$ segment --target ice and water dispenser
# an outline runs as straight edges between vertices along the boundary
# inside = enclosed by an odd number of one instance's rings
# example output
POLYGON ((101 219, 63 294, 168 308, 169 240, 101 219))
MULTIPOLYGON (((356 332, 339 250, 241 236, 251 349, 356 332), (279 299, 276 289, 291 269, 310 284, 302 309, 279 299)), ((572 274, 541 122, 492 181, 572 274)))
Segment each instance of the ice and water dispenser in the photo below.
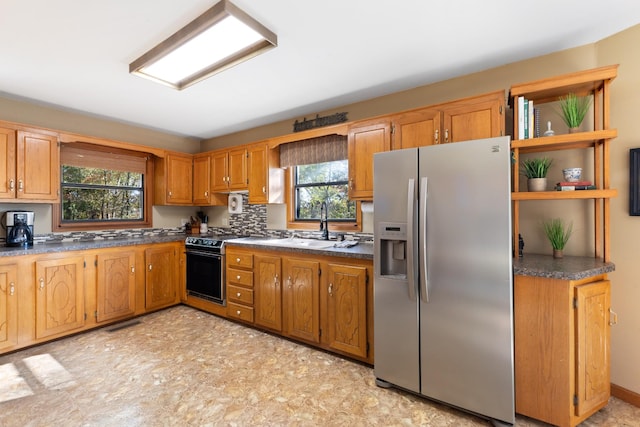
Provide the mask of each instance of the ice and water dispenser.
POLYGON ((406 280, 407 272, 407 227, 406 223, 400 223, 380 222, 378 225, 379 253, 380 276, 392 279, 406 280))

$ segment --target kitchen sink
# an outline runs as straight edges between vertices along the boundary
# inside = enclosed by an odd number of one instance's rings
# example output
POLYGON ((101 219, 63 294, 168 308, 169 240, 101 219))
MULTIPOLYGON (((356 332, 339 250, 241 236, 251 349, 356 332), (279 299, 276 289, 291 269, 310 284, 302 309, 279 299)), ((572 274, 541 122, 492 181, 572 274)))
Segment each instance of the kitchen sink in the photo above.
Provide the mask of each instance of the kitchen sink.
POLYGON ((335 243, 334 241, 319 240, 314 239, 296 238, 282 238, 278 239, 270 239, 259 242, 265 245, 285 247, 294 247, 316 249, 321 249, 331 247, 333 247, 335 243))

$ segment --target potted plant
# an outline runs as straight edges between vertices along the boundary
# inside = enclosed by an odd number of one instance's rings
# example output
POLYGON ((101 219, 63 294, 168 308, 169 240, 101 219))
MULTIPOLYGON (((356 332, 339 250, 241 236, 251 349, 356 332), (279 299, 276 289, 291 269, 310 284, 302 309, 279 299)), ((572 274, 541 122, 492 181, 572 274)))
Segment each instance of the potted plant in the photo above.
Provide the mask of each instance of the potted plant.
POLYGON ((552 159, 545 157, 541 158, 532 158, 522 161, 521 173, 527 177, 528 191, 545 191, 547 184, 547 174, 552 163, 552 159))
POLYGON ((561 111, 562 111, 562 118, 569 129, 569 133, 577 132, 579 127, 583 121, 591 105, 591 97, 588 96, 584 97, 579 97, 574 93, 568 93, 567 95, 559 98, 561 111))
POLYGON ((543 226, 545 233, 551 244, 553 249, 553 258, 563 258, 563 250, 572 233, 572 223, 567 226, 564 223, 561 219, 557 218, 543 221, 543 226))

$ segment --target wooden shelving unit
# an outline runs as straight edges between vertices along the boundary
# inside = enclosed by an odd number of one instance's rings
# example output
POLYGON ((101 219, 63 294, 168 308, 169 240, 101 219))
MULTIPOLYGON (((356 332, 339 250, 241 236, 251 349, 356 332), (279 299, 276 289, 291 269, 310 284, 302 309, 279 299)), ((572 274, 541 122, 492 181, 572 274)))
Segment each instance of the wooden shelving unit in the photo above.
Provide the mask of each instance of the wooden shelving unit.
POLYGON ((590 199, 594 201, 594 230, 595 240, 594 257, 603 259, 606 263, 610 261, 610 235, 609 231, 610 199, 617 196, 617 190, 610 188, 610 176, 609 165, 610 161, 609 146, 612 140, 617 137, 617 130, 610 128, 610 83, 617 75, 617 65, 613 65, 515 85, 510 88, 510 100, 514 114, 514 138, 518 136, 518 105, 517 98, 521 96, 533 101, 535 106, 557 101, 560 97, 569 93, 574 93, 579 96, 593 95, 593 130, 584 132, 526 139, 514 139, 511 144, 513 163, 513 189, 512 196, 513 230, 514 242, 518 242, 520 207, 520 202, 530 200, 555 200, 590 199), (530 192, 520 190, 518 178, 521 154, 576 149, 588 149, 593 148, 593 168, 594 172, 593 183, 598 189, 593 190, 530 192))

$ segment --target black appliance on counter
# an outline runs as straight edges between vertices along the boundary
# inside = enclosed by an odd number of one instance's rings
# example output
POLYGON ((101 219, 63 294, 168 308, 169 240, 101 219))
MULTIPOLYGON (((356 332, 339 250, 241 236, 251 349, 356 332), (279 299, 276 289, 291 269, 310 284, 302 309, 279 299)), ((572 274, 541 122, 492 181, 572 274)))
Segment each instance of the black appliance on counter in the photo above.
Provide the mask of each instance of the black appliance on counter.
POLYGON ((194 236, 186 238, 185 243, 187 266, 187 276, 186 285, 188 297, 195 297, 207 300, 226 307, 225 276, 225 254, 224 241, 239 237, 237 236, 194 236))
POLYGON ((4 223, 6 231, 6 246, 11 247, 33 246, 34 226, 34 212, 30 211, 6 211, 4 217, 4 223))

